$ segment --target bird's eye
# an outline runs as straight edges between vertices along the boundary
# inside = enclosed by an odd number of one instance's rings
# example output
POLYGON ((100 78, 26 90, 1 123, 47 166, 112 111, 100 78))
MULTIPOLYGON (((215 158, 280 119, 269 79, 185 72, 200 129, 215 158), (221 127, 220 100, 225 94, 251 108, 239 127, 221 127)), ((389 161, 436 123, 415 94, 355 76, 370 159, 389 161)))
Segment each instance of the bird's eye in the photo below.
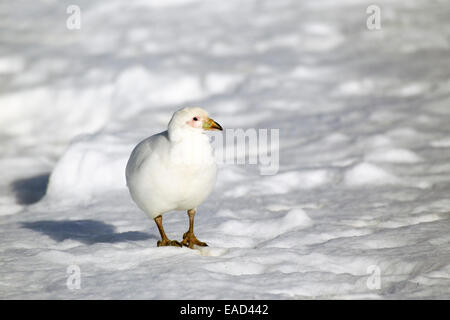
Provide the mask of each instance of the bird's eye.
POLYGON ((194 121, 198 121, 198 118, 196 117, 193 118, 194 121))

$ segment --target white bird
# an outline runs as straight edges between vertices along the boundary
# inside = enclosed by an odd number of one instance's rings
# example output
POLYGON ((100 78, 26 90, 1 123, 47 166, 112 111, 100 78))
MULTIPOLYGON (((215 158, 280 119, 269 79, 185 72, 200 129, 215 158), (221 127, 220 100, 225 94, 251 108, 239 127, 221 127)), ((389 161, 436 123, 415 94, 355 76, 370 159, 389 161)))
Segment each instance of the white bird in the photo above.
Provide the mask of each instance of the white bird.
POLYGON ((217 168, 208 136, 203 133, 207 130, 222 130, 221 126, 209 117, 206 111, 197 107, 190 107, 180 109, 174 113, 168 125, 168 130, 149 137, 138 144, 131 154, 126 167, 126 180, 132 198, 141 210, 156 222, 162 239, 157 242, 157 246, 187 246, 192 249, 194 245, 207 246, 207 244, 198 240, 194 234, 194 217, 197 207, 209 196, 216 182, 217 168), (171 240, 166 236, 162 223, 162 215, 168 211, 187 210, 189 218, 189 230, 184 234, 181 242, 171 240))

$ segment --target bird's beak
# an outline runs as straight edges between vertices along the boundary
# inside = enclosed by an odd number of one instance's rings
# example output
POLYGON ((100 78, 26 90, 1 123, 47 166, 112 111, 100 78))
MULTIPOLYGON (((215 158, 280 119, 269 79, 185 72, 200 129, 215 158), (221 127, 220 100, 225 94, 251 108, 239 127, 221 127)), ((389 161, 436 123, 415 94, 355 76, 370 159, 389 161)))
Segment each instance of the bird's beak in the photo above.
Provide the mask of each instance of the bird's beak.
POLYGON ((218 130, 222 131, 223 129, 219 124, 212 119, 210 118, 207 119, 209 120, 204 121, 203 125, 203 129, 206 130, 218 130))

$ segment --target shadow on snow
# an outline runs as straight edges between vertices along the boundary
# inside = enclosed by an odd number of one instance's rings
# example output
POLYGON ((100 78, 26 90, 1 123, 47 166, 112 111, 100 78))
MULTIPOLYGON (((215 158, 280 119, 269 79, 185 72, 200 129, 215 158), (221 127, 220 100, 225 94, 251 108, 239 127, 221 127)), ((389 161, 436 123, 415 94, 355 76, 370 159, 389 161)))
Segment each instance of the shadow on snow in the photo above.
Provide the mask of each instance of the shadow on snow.
POLYGON ((114 226, 100 221, 92 220, 77 220, 73 221, 69 220, 60 221, 42 220, 43 221, 27 222, 22 223, 22 227, 36 231, 46 235, 56 241, 61 242, 68 239, 75 240, 90 245, 98 243, 115 243, 129 241, 136 241, 152 239, 157 239, 154 235, 136 231, 130 231, 121 233, 117 233, 114 226))
POLYGON ((10 185, 13 191, 17 202, 22 205, 30 205, 36 203, 41 200, 44 196, 46 192, 49 180, 49 173, 45 173, 40 175, 29 178, 21 179, 15 181, 10 185))

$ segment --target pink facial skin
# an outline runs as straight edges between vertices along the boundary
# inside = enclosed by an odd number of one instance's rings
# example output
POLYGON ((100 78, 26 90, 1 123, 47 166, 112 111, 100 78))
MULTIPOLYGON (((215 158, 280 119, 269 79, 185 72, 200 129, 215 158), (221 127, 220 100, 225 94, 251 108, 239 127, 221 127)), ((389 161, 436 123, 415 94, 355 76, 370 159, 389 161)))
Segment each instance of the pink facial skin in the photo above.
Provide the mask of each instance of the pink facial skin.
POLYGON ((207 119, 198 116, 195 118, 199 119, 196 121, 192 119, 191 120, 186 122, 188 125, 194 128, 202 128, 203 124, 203 122, 207 119))

